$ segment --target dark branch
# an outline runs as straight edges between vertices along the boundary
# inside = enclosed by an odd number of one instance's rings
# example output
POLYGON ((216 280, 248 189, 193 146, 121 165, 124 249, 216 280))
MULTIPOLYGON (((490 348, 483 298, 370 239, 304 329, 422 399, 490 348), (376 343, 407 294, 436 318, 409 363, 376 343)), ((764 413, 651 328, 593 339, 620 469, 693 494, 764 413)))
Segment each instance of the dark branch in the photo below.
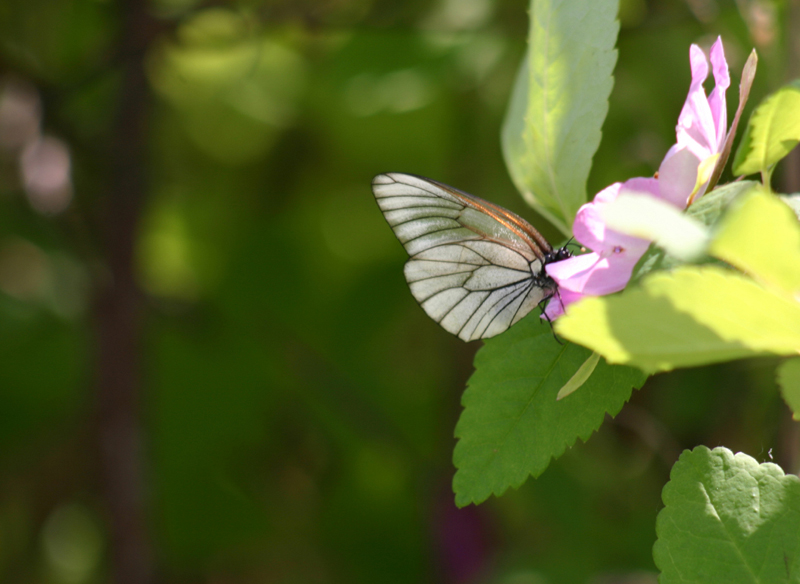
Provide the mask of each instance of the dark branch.
POLYGON ((109 524, 112 581, 116 584, 149 584, 153 579, 152 556, 146 524, 142 428, 140 416, 141 380, 140 314, 142 307, 133 274, 133 251, 140 211, 146 190, 147 113, 150 97, 144 70, 143 57, 155 29, 148 15, 145 0, 120 0, 120 35, 117 48, 122 57, 118 107, 107 154, 109 173, 102 228, 104 234, 105 258, 110 278, 100 284, 94 314, 96 333, 98 436, 104 495, 109 524))

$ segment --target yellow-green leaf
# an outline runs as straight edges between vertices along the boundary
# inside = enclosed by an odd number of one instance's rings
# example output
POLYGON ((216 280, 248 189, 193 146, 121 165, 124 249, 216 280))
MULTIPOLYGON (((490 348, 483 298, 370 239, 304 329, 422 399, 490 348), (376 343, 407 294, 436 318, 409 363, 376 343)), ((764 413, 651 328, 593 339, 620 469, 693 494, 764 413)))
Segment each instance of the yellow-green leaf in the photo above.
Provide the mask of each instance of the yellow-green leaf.
POLYGON ((777 197, 757 189, 753 194, 736 203, 723 220, 718 233, 709 249, 711 254, 738 268, 765 284, 794 297, 800 292, 800 224, 790 207, 777 197))
POLYGON ((604 356, 608 362, 633 365, 649 372, 730 360, 764 353, 795 354, 800 350, 800 303, 765 289, 742 274, 713 266, 680 268, 668 273, 655 273, 642 280, 643 285, 612 296, 589 298, 570 306, 568 313, 557 321, 556 330, 559 335, 594 350, 604 356))
POLYGON ((790 152, 800 141, 800 79, 783 87, 760 104, 753 113, 736 154, 733 165, 733 174, 746 175, 767 171, 790 152))

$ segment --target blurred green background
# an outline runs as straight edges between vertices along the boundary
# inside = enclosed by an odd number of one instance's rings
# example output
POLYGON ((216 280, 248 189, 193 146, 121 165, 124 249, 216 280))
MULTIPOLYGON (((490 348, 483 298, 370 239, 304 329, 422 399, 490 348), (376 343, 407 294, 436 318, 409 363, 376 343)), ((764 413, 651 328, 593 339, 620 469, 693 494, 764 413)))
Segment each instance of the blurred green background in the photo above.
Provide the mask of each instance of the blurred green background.
MULTIPOLYGON (((475 507, 456 510, 451 493, 453 432, 477 343, 466 345, 437 327, 414 302, 402 275, 405 254, 373 202, 369 181, 378 172, 401 171, 429 176, 517 211, 554 241, 558 234, 523 204, 504 167, 499 144, 500 124, 526 40, 528 5, 522 0, 154 0, 4 0, 0 5, 0 581, 14 583, 508 583, 655 583, 651 554, 661 490, 682 447, 724 445, 797 472, 798 434, 774 388, 769 362, 757 361, 682 371, 652 378, 618 416, 518 490, 475 507), (135 370, 127 400, 116 400, 102 372, 127 361, 135 370), (110 448, 103 432, 127 412, 136 423, 128 449, 110 448), (98 298, 121 298, 133 329, 118 326, 98 298), (118 485, 106 478, 108 467, 128 469, 139 480, 118 485), (120 569, 119 550, 128 545, 142 574, 120 569), (124 81, 131 72, 144 71, 143 92, 129 92, 124 81), (127 313, 124 302, 125 273, 139 292, 127 313), (142 187, 117 176, 127 160, 142 187), (113 246, 128 229, 130 258, 113 246), (103 330, 119 336, 112 351, 103 330), (144 157, 126 159, 126 144, 144 157)), ((674 138, 674 127, 689 84, 688 50, 692 41, 707 47, 721 33, 733 74, 728 111, 734 112, 740 69, 752 46, 762 58, 749 107, 796 72, 797 0, 623 0, 616 81, 589 192, 626 178, 652 175, 674 138)), ((783 184, 800 191, 788 172, 783 184)))

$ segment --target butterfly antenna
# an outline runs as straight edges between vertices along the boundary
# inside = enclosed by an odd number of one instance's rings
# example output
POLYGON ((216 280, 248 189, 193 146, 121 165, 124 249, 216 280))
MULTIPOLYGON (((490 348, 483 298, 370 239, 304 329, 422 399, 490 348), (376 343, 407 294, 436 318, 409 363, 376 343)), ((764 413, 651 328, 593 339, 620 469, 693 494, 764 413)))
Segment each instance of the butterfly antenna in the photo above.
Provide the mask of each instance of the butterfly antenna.
POLYGON ((566 248, 571 245, 575 245, 579 250, 582 247, 576 242, 574 242, 574 236, 572 236, 568 240, 563 247, 566 248))

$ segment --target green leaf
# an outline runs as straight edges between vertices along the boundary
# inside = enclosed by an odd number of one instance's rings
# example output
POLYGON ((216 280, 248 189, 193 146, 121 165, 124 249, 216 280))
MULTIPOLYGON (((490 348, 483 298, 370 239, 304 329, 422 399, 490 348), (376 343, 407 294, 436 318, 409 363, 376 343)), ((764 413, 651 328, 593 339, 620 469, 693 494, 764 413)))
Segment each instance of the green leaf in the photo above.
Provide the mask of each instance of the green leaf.
POLYGON ((557 401, 558 393, 584 364, 591 355, 590 351, 572 344, 558 344, 548 328, 534 315, 522 320, 503 335, 487 340, 476 356, 474 373, 463 396, 464 410, 454 432, 458 440, 453 461, 458 470, 453 482, 457 506, 483 502, 492 494, 500 495, 510 487, 518 488, 530 475, 539 476, 552 459, 559 456, 579 438, 585 441, 601 424, 607 412, 615 416, 630 396, 633 387, 639 387, 647 377, 635 369, 609 365, 601 360, 579 391, 557 401))
POLYGON ((767 286, 773 287, 791 296, 795 296, 800 290, 800 225, 791 208, 774 195, 758 190, 733 207, 726 216, 709 250, 711 254, 742 270, 767 286))
POLYGON ((600 354, 593 352, 591 354, 575 373, 558 392, 556 399, 560 400, 566 397, 584 385, 595 370, 600 360, 600 354))
POLYGON ((786 360, 780 364, 777 370, 777 382, 780 388, 781 394, 793 413, 793 417, 796 421, 800 421, 800 358, 796 357, 786 360))
POLYGON ((733 163, 733 172, 737 175, 745 175, 768 171, 800 142, 800 79, 783 87, 760 104, 752 114, 733 163))
POLYGON ((758 584, 800 582, 800 478, 786 474, 774 463, 759 464, 752 457, 720 447, 713 450, 700 446, 691 451, 685 451, 674 466, 662 496, 665 506, 659 513, 656 524, 657 540, 653 549, 654 560, 661 573, 658 581, 662 584, 702 584, 717 583, 758 584))
MULTIPOLYGON (((695 219, 707 226, 714 225, 731 202, 760 184, 754 181, 739 181, 721 186, 708 193, 688 207, 686 215, 695 219)), ((648 250, 639 261, 633 271, 631 281, 636 282, 651 271, 670 269, 686 263, 668 254, 661 248, 652 244, 648 250)))
POLYGON ((769 352, 779 354, 796 354, 800 347, 800 303, 775 294, 739 273, 714 266, 682 267, 670 272, 655 273, 642 280, 642 285, 612 296, 588 298, 570 306, 569 312, 557 320, 555 327, 558 334, 602 354, 608 362, 632 365, 649 372, 730 360, 769 352))
POLYGON ((720 217, 732 202, 749 191, 760 186, 760 183, 753 181, 739 181, 723 185, 706 194, 687 208, 686 214, 700 221, 705 225, 710 226, 716 224, 720 217))
POLYGON ((618 0, 531 0, 530 9, 531 16, 528 51, 517 78, 502 133, 502 143, 505 160, 516 186, 531 205, 567 235, 571 235, 571 226, 578 208, 587 201, 586 184, 594 154, 600 143, 602 125, 608 110, 608 100, 613 84, 613 70, 617 57, 615 47, 619 26, 616 20, 618 0))

